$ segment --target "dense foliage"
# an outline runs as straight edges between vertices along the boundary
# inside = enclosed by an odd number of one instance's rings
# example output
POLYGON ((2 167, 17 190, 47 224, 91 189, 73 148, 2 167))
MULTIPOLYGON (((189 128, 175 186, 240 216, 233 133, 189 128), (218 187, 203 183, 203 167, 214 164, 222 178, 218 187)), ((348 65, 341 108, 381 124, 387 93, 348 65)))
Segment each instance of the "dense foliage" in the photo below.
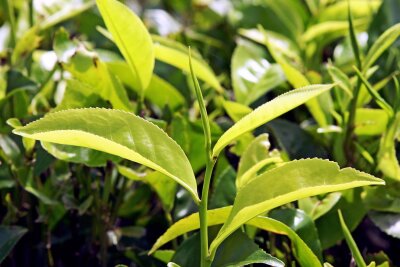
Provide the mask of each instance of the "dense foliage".
POLYGON ((400 119, 399 48, 400 24, 400 0, 147 0, 0 0, 0 263, 5 266, 177 266, 226 267, 251 265, 290 266, 400 266, 400 168, 399 161, 400 119))

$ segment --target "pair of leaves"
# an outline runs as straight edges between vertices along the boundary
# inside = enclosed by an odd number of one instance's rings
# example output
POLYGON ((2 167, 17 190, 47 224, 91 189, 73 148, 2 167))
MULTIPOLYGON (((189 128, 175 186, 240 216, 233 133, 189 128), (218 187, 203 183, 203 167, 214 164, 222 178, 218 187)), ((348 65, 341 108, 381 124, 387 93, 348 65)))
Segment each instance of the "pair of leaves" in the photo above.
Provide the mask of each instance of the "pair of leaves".
MULTIPOLYGON (((181 148, 158 127, 132 114, 116 110, 96 109, 82 109, 80 110, 66 110, 47 115, 42 119, 15 130, 14 133, 33 139, 61 144, 85 147, 95 149, 137 162, 161 172, 175 180, 188 190, 196 201, 198 200, 196 181, 190 164, 181 148)), ((315 96, 330 89, 332 85, 315 85, 291 91, 261 106, 246 116, 222 135, 213 149, 215 158, 224 147, 243 134, 303 103, 315 96)))

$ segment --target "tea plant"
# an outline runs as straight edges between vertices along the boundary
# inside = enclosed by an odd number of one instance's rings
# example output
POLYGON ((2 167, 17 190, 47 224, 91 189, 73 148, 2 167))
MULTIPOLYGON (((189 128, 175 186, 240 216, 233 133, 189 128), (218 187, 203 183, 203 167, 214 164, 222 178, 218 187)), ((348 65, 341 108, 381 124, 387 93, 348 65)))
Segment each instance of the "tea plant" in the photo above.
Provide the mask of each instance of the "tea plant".
MULTIPOLYGON (((396 152, 398 136, 400 88, 397 81, 398 65, 389 63, 382 67, 381 58, 397 60, 396 41, 400 33, 398 24, 391 22, 374 33, 373 26, 390 3, 378 1, 235 1, 224 6, 196 1, 191 4, 165 0, 165 8, 182 15, 183 24, 193 21, 193 25, 182 27, 168 38, 161 36, 165 28, 152 18, 167 15, 162 11, 149 9, 144 23, 127 5, 115 0, 82 1, 63 9, 56 5, 41 10, 31 4, 4 0, 3 11, 9 33, 8 49, 2 54, 0 102, 1 116, 0 158, 1 195, 5 212, 0 231, 0 262, 4 259, 21 237, 27 234, 44 247, 38 261, 55 267, 63 261, 76 265, 98 265, 97 257, 102 266, 119 263, 147 266, 243 266, 252 264, 318 266, 341 265, 348 258, 326 250, 344 238, 357 265, 364 266, 391 262, 386 256, 366 256, 365 247, 359 249, 351 233, 367 215, 383 232, 396 236, 399 167, 396 152), (63 245, 84 238, 88 240, 84 245, 75 242, 76 260, 68 259, 69 251, 62 257, 59 252, 63 245), (99 18, 94 22, 87 25, 86 15, 99 18), (237 43, 232 55, 230 42, 234 36, 237 43), (59 239, 58 231, 72 233, 59 239), (54 26, 72 18, 63 28, 54 26), (87 38, 75 37, 82 30, 87 38), (83 262, 86 254, 95 260, 83 262), (370 44, 364 43, 367 30, 370 44), (192 49, 181 43, 192 43, 192 49), (301 127, 292 121, 303 121, 301 127), (266 23, 265 16, 274 23, 266 23), (217 30, 223 24, 226 30, 217 30), (207 62, 213 62, 214 71, 207 62), (78 232, 81 223, 86 226, 78 232)), ((9 259, 14 265, 21 250, 18 245, 9 259)))

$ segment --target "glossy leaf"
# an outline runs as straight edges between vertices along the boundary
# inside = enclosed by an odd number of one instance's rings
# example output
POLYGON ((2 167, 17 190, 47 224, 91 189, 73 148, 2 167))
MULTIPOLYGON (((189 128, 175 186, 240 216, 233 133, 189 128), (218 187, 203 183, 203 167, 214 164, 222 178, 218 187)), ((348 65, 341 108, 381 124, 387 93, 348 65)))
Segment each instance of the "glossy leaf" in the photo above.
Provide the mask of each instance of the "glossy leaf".
POLYGON ((363 62, 363 70, 366 70, 374 64, 376 60, 380 57, 382 53, 392 45, 400 35, 400 24, 396 24, 388 29, 377 39, 369 50, 363 62))
POLYGON ((27 229, 21 227, 15 226, 2 226, 4 225, 0 226, 0 263, 4 260, 14 247, 22 236, 27 232, 27 229))
MULTIPOLYGON (((289 59, 284 55, 280 54, 277 47, 281 44, 276 44, 271 41, 271 37, 264 32, 265 38, 265 44, 270 52, 275 61, 279 64, 283 71, 289 83, 295 88, 303 87, 308 86, 311 84, 307 77, 300 71, 298 66, 296 67, 291 64, 289 59)), ((320 126, 326 126, 330 121, 328 117, 329 110, 325 110, 330 108, 329 105, 321 105, 318 97, 314 99, 310 99, 306 104, 311 113, 320 126)), ((328 100, 330 96, 324 95, 328 100)), ((327 102, 331 102, 330 100, 327 102)))
POLYGON ((278 151, 270 151, 270 146, 269 138, 268 134, 261 134, 250 143, 247 147, 240 159, 238 168, 238 172, 236 180, 236 187, 240 188, 247 183, 253 178, 257 176, 257 172, 267 165, 282 162, 282 160, 278 151))
POLYGON ((313 252, 317 256, 319 260, 322 260, 322 250, 321 245, 316 227, 311 217, 307 215, 304 211, 298 209, 286 208, 278 208, 270 211, 268 215, 271 219, 279 221, 287 226, 296 233, 313 252))
POLYGON ((240 231, 237 231, 229 237, 220 247, 211 266, 214 267, 239 267, 246 266, 254 264, 260 264, 272 266, 277 267, 283 267, 284 263, 280 260, 272 256, 261 249, 245 234, 240 231))
POLYGON ((332 85, 311 85, 302 88, 293 90, 282 95, 262 105, 249 114, 244 117, 224 133, 217 142, 213 149, 213 156, 217 156, 222 150, 226 146, 243 134, 250 131, 296 107, 321 94, 332 88, 332 85))
POLYGON ((279 206, 305 197, 367 185, 384 184, 384 181, 373 176, 356 170, 351 168, 345 168, 340 170, 338 164, 326 160, 316 159, 306 159, 287 163, 283 166, 277 167, 253 179, 242 188, 238 193, 232 210, 227 220, 210 246, 210 253, 213 255, 221 242, 234 231, 239 227, 251 219, 269 210, 279 206), (276 177, 281 177, 277 181, 276 177))
POLYGON ((135 87, 144 92, 150 82, 153 71, 155 58, 154 57, 154 50, 152 40, 150 35, 143 23, 133 11, 121 3, 115 0, 95 0, 106 25, 119 49, 129 65, 136 78, 136 82, 135 87))
POLYGON ((15 129, 14 133, 34 139, 43 141, 69 145, 73 145, 85 147, 98 150, 137 162, 160 172, 170 177, 187 189, 192 195, 196 202, 198 201, 197 186, 195 178, 189 162, 181 148, 169 137, 163 131, 153 124, 133 114, 117 110, 97 109, 79 109, 77 110, 67 110, 49 114, 43 118, 27 125, 21 128, 15 129))
MULTIPOLYGON (((301 264, 303 266, 321 266, 317 256, 313 252, 301 238, 290 227, 279 221, 274 219, 262 216, 259 216, 250 220, 245 224, 278 234, 288 236, 292 242, 294 249, 294 254, 301 264)), ((151 254, 165 244, 179 236, 191 231, 198 229, 200 228, 198 213, 195 213, 175 223, 161 236, 153 246, 149 253, 151 254)), ((208 225, 211 226, 224 223, 228 217, 232 207, 228 206, 223 208, 212 210, 208 210, 207 214, 208 218, 208 225)))

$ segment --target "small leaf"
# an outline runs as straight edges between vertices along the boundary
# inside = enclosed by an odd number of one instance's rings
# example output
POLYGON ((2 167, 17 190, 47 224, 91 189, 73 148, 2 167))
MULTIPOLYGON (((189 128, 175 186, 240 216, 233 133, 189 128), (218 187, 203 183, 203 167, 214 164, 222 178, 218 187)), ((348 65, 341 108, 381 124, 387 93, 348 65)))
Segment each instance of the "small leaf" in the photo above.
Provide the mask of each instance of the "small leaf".
POLYGON ((366 267, 366 264, 351 234, 348 228, 347 227, 342 214, 340 210, 338 210, 338 214, 343 233, 347 243, 351 251, 353 257, 358 267, 366 267))
POLYGON ((155 58, 153 44, 149 33, 143 23, 133 11, 121 3, 115 0, 95 0, 106 25, 119 49, 131 68, 132 72, 136 77, 137 84, 134 85, 143 92, 144 92, 150 82, 153 71, 155 58))
POLYGON ((376 41, 375 41, 364 59, 362 69, 366 70, 372 66, 375 62, 381 55, 381 54, 393 44, 399 36, 400 34, 400 23, 399 23, 387 29, 376 41))
POLYGON ((213 149, 213 157, 217 156, 222 150, 226 146, 243 134, 250 131, 300 105, 328 90, 332 88, 332 85, 311 85, 302 88, 293 90, 282 95, 262 105, 249 114, 244 117, 224 133, 217 142, 213 149))
POLYGON ((279 152, 277 150, 273 151, 269 151, 270 147, 269 136, 268 134, 261 134, 250 143, 247 147, 240 159, 238 168, 238 172, 236 180, 236 187, 240 188, 257 175, 257 172, 267 165, 270 164, 282 162, 279 152))
POLYGON ((27 231, 27 229, 21 227, 15 226, 5 226, 1 225, 0 228, 0 263, 5 259, 19 240, 27 231))
POLYGON ((137 162, 160 172, 170 177, 187 189, 192 195, 195 201, 199 200, 197 193, 197 184, 190 163, 181 148, 168 135, 155 125, 133 114, 117 110, 97 109, 87 109, 67 110, 48 114, 43 118, 27 125, 21 128, 15 129, 13 133, 34 139, 48 142, 85 147, 98 150, 137 162))
POLYGON ((339 169, 337 163, 319 159, 306 159, 287 163, 283 166, 277 167, 253 179, 242 188, 238 193, 232 210, 229 217, 210 246, 210 253, 213 255, 221 242, 239 227, 251 219, 269 210, 279 206, 305 197, 362 186, 371 185, 383 185, 384 181, 373 176, 350 168, 339 169))

